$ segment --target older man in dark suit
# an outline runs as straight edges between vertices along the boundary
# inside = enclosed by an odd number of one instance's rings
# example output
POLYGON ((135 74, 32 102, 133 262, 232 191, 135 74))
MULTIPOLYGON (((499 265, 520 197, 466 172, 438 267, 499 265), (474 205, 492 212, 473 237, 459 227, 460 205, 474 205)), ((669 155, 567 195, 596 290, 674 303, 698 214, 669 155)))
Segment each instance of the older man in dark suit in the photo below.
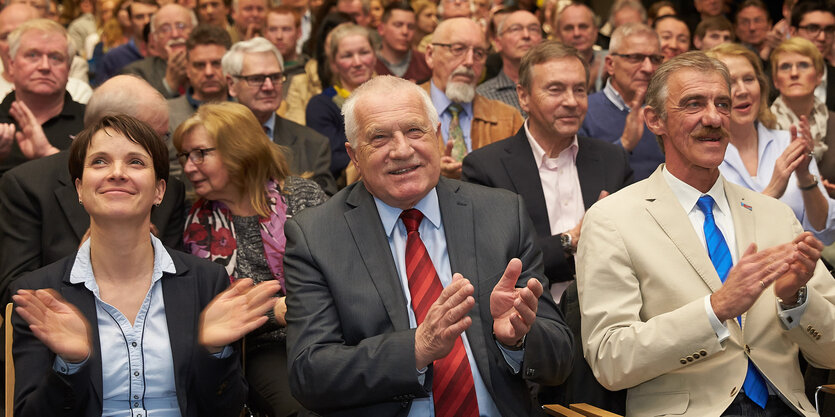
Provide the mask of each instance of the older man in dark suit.
POLYGON ((440 178, 439 121, 428 94, 410 82, 390 76, 380 76, 361 86, 344 105, 348 154, 363 178, 320 206, 303 211, 286 223, 287 248, 285 258, 290 383, 294 396, 313 411, 333 415, 369 415, 452 416, 527 416, 542 413, 533 403, 525 381, 560 384, 570 369, 573 339, 549 293, 543 292, 541 254, 534 244, 533 231, 521 198, 508 192, 440 178))

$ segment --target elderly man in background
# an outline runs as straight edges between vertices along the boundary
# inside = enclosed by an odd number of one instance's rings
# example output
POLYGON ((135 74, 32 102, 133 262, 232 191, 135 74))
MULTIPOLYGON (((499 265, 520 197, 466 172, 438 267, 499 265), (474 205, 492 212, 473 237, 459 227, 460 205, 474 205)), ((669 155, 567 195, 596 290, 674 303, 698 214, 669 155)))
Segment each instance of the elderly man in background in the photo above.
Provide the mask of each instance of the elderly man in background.
POLYGON ((835 333, 830 331, 835 313, 835 282, 819 259, 822 243, 803 230, 789 208, 780 202, 723 180, 719 170, 728 144, 731 106, 730 77, 726 65, 699 52, 690 52, 669 60, 655 72, 648 88, 645 115, 648 127, 660 138, 667 161, 648 178, 598 202, 585 215, 577 263, 584 354, 599 381, 608 389, 628 389, 626 415, 739 416, 818 416, 806 397, 798 360, 798 351, 813 365, 831 368, 835 365, 835 333))
POLYGON ((73 101, 66 89, 70 60, 74 53, 72 45, 68 39, 66 29, 54 22, 44 19, 35 19, 21 25, 9 35, 10 68, 15 89, 0 104, 0 175, 25 161, 50 155, 69 147, 72 135, 81 131, 84 105, 73 101), (38 128, 45 132, 45 136, 34 138, 28 135, 27 131, 38 128))
POLYGON ((230 33, 233 44, 242 41, 251 39, 255 37, 263 35, 268 4, 267 0, 232 0, 232 16, 234 21, 234 25, 230 33))
POLYGON ((477 87, 476 92, 489 99, 501 101, 516 108, 525 118, 527 115, 520 105, 516 90, 516 85, 519 80, 519 67, 523 56, 532 48, 542 42, 542 29, 536 16, 528 11, 520 10, 511 13, 499 22, 493 42, 496 46, 502 62, 502 66, 497 76, 486 81, 477 87))
POLYGON ((291 172, 298 174, 311 173, 310 179, 316 182, 329 195, 336 193, 336 183, 330 172, 331 153, 329 140, 314 130, 278 116, 276 112, 282 101, 283 62, 280 53, 270 42, 263 38, 257 37, 247 41, 236 43, 222 58, 222 68, 226 78, 229 95, 251 110, 263 127, 267 135, 272 141, 289 149, 288 160, 291 172))
POLYGON ((177 97, 183 93, 187 87, 186 64, 186 42, 193 28, 197 23, 197 18, 193 11, 177 4, 169 4, 159 9, 152 17, 150 23, 151 27, 149 41, 153 47, 153 54, 141 60, 132 63, 123 68, 122 72, 126 74, 134 74, 143 78, 167 98, 177 97))
POLYGON ((589 64, 590 72, 590 82, 589 91, 594 92, 602 89, 605 81, 604 61, 607 51, 594 49, 598 36, 598 29, 595 22, 595 14, 587 5, 574 2, 564 8, 556 15, 554 27, 556 31, 556 38, 577 49, 589 64))
POLYGON ((648 83, 653 73, 663 59, 657 34, 646 25, 633 23, 622 26, 614 31, 610 45, 610 53, 605 59, 609 78, 604 89, 589 96, 589 109, 579 134, 600 139, 620 145, 628 152, 631 166, 634 171, 636 180, 644 179, 650 175, 663 160, 663 155, 652 132, 646 129, 641 111, 648 83))
POLYGON ((467 18, 453 18, 442 22, 435 30, 433 41, 427 49, 427 62, 433 72, 430 82, 423 84, 440 116, 441 128, 440 147, 445 150, 441 162, 442 175, 452 178, 460 178, 461 162, 466 154, 480 147, 513 135, 522 126, 523 120, 517 109, 498 101, 490 100, 476 93, 475 87, 482 74, 487 55, 487 47, 483 31, 479 24, 467 18))
POLYGON ((304 210, 286 223, 287 248, 285 261, 291 392, 304 406, 319 414, 385 416, 527 416, 543 414, 533 402, 526 382, 560 384, 570 370, 572 337, 548 292, 543 291, 542 256, 533 241, 534 232, 520 196, 508 192, 441 178, 438 116, 428 95, 413 83, 391 76, 378 76, 361 85, 343 105, 348 142, 345 147, 363 178, 321 205, 304 210))

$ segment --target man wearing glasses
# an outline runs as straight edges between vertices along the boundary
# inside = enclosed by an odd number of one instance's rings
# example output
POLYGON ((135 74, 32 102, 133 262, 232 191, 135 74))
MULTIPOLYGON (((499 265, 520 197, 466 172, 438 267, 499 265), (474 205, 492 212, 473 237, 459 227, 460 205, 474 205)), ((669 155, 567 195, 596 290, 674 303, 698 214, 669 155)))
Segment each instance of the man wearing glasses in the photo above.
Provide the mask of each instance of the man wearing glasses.
POLYGON ((147 81, 162 94, 167 98, 176 97, 184 93, 188 82, 186 74, 186 41, 191 33, 193 27, 197 25, 197 18, 193 11, 177 4, 170 4, 160 8, 150 19, 151 30, 148 42, 152 45, 152 54, 141 60, 131 63, 123 69, 123 73, 138 75, 147 81))
MULTIPOLYGON (((804 38, 812 42, 825 57, 835 41, 835 4, 827 0, 811 0, 798 2, 792 9, 790 35, 804 38)), ((822 80, 815 90, 814 94, 820 100, 825 102, 830 111, 835 111, 835 83, 828 81, 829 74, 832 74, 835 68, 827 62, 822 80)))
POLYGON ((476 92, 487 98, 501 101, 516 108, 526 118, 526 112, 520 106, 516 91, 516 85, 519 79, 518 73, 521 60, 527 51, 542 41, 542 29, 536 16, 527 11, 521 10, 512 13, 499 23, 497 29, 497 36, 493 39, 502 60, 502 66, 499 74, 478 86, 476 92))
POLYGON ((435 30, 432 43, 427 47, 426 54, 427 63, 432 70, 431 81, 422 85, 427 90, 440 117, 443 155, 441 159, 441 174, 450 178, 459 178, 461 174, 461 162, 465 155, 473 150, 513 135, 524 123, 519 111, 508 105, 476 94, 475 87, 482 74, 487 55, 485 38, 481 26, 468 18, 454 18, 443 21, 435 30))
POLYGON ((603 90, 590 95, 588 99, 588 113, 579 132, 580 135, 601 139, 621 146, 630 154, 630 162, 636 181, 646 178, 665 160, 654 134, 646 128, 640 109, 643 105, 647 86, 652 75, 663 60, 658 35, 649 27, 640 23, 629 23, 616 29, 612 35, 609 54, 605 59, 605 68, 610 77, 603 90))
POLYGON ((280 117, 276 113, 282 101, 282 84, 285 79, 283 72, 283 60, 279 51, 271 42, 262 37, 256 37, 250 40, 236 43, 222 58, 222 67, 228 87, 228 93, 241 104, 249 108, 262 125, 267 136, 276 143, 290 149, 289 161, 291 171, 296 174, 311 172, 313 180, 329 195, 333 195, 336 191, 335 181, 330 172, 331 151, 328 139, 314 130, 280 117))

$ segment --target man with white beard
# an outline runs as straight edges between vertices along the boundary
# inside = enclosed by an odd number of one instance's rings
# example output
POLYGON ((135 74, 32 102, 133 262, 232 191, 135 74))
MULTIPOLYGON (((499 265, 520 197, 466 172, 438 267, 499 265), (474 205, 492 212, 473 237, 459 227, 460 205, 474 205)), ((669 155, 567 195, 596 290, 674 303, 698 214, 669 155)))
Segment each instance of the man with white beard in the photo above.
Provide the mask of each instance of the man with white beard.
POLYGON ((475 87, 482 74, 487 55, 487 44, 480 25, 467 18, 445 19, 435 30, 432 43, 426 49, 426 62, 432 70, 431 81, 422 85, 429 92, 433 103, 440 116, 442 147, 441 169, 444 176, 459 179, 461 172, 461 160, 471 151, 513 135, 522 125, 524 120, 516 109, 502 102, 485 98, 475 93, 475 87))

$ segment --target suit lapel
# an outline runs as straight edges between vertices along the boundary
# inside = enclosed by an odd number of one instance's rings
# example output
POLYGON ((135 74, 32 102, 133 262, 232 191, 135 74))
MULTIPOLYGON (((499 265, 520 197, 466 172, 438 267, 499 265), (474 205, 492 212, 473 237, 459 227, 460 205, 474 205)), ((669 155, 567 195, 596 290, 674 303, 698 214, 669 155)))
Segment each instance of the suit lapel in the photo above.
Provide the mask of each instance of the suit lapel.
POLYGON ((281 117, 276 115, 273 135, 274 142, 277 144, 289 147, 293 145, 296 142, 297 138, 296 134, 289 128, 289 124, 284 121, 281 117))
POLYGON ((90 367, 90 375, 98 404, 101 404, 103 387, 102 376, 102 367, 100 351, 100 340, 97 322, 97 313, 94 295, 82 284, 70 284, 69 277, 72 268, 66 268, 64 279, 64 286, 62 287, 61 294, 67 301, 75 306, 88 321, 92 330, 93 342, 92 354, 88 361, 90 367))
POLYGON ((665 181, 660 167, 650 176, 647 188, 646 204, 647 210, 667 235, 671 241, 699 275, 712 292, 716 291, 723 285, 704 247, 699 240, 687 215, 665 181))
POLYGON ((373 198, 361 182, 354 186, 346 200, 349 209, 343 214, 359 252, 371 279, 389 316, 395 331, 410 329, 406 303, 392 256, 373 198))
POLYGON ((578 150, 575 163, 578 175, 584 207, 587 211, 598 199, 600 191, 605 189, 605 168, 599 164, 599 155, 587 143, 584 138, 578 136, 578 150))
POLYGON ((523 128, 511 139, 506 142, 505 154, 501 159, 510 180, 513 184, 515 191, 521 195, 527 206, 537 232, 541 235, 550 235, 550 222, 548 218, 547 207, 537 166, 534 157, 523 128))
MULTIPOLYGON (((728 181, 724 181, 724 186, 725 194, 729 204, 734 226, 734 233, 736 242, 737 256, 737 260, 741 258, 748 246, 752 243, 756 243, 756 234, 755 217, 754 212, 755 208, 748 204, 740 189, 733 186, 728 181)), ((744 329, 745 320, 748 312, 742 314, 742 326, 744 329)))
POLYGON ((90 224, 90 220, 89 215, 81 204, 74 185, 67 170, 61 170, 57 179, 60 185, 54 189, 54 195, 79 241, 86 232, 90 224))
POLYGON ((170 342, 174 367, 175 385, 181 410, 187 410, 183 405, 187 402, 181 393, 187 393, 185 376, 189 374, 189 367, 196 337, 195 331, 198 327, 197 320, 198 309, 196 305, 197 290, 194 285, 194 280, 182 277, 189 269, 178 258, 172 257, 175 263, 176 274, 164 273, 162 279, 162 289, 165 312, 169 335, 181 335, 194 334, 195 338, 183 337, 170 337, 170 342))

